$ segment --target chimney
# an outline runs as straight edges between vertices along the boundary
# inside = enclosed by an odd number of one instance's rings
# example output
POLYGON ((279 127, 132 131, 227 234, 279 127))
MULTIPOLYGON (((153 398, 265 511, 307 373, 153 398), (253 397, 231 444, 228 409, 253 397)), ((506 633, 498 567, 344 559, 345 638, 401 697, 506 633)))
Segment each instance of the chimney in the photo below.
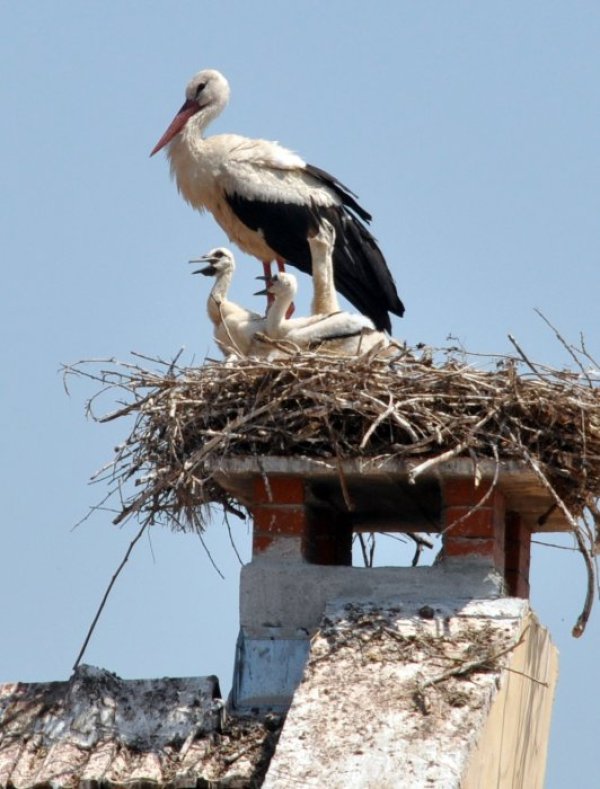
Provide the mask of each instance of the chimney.
MULTIPOLYGON (((407 684, 403 699, 410 698, 408 719, 430 716, 426 691, 448 683, 455 698, 453 714, 460 708, 467 717, 455 731, 418 737, 402 741, 403 729, 397 729, 389 757, 399 770, 412 753, 436 752, 444 763, 444 748, 451 750, 457 787, 490 785, 542 787, 552 702, 557 673, 556 649, 528 606, 531 533, 538 531, 561 531, 570 528, 552 508, 552 500, 531 469, 516 461, 479 463, 476 476, 470 459, 455 459, 430 467, 414 478, 417 462, 389 460, 380 465, 368 461, 346 460, 333 465, 294 456, 226 459, 217 481, 251 511, 253 518, 253 558, 241 571, 240 622, 232 695, 233 708, 242 712, 290 712, 265 786, 283 786, 276 775, 304 775, 298 763, 309 753, 322 769, 310 777, 324 786, 338 767, 320 751, 329 742, 330 752, 348 753, 342 730, 364 725, 366 707, 377 693, 368 684, 383 671, 391 674, 418 671, 407 684), (426 533, 441 539, 441 549, 432 567, 352 567, 352 537, 358 532, 426 533), (357 635, 373 633, 380 626, 403 646, 394 659, 381 665, 377 654, 366 658, 357 635), (360 722, 342 714, 343 726, 330 722, 331 738, 323 736, 320 721, 333 706, 344 706, 344 697, 360 709, 360 722), (482 673, 487 682, 469 702, 460 702, 467 691, 456 686, 462 665, 466 676, 482 673), (420 639, 439 641, 438 657, 423 658, 420 639), (496 784, 496 775, 510 774, 511 783, 496 784), (330 645, 348 631, 343 640, 344 651, 330 645), (515 734, 526 726, 532 737, 524 739, 515 734), (344 664, 354 652, 354 669, 344 664), (323 675, 323 662, 333 670, 323 675), (297 749, 300 735, 304 757, 297 749)), ((371 712, 379 727, 390 713, 388 699, 371 712)), ((356 759, 356 774, 370 775, 367 756, 356 759)), ((396 786, 418 786, 417 774, 396 786)), ((401 715, 404 702, 398 703, 396 712, 401 715)))

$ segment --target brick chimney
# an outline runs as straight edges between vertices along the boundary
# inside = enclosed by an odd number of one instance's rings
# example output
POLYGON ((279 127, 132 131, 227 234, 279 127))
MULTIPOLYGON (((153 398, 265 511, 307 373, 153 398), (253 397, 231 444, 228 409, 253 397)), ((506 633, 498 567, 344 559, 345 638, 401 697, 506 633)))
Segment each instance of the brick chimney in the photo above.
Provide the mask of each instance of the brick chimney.
MULTIPOLYGON (((519 758, 530 786, 542 786, 553 690, 556 677, 556 650, 528 607, 531 534, 536 531, 560 531, 569 529, 532 471, 515 461, 479 465, 477 484, 472 461, 458 458, 411 478, 416 462, 390 461, 380 465, 354 460, 331 466, 309 459, 268 457, 226 460, 218 481, 251 511, 253 519, 253 558, 242 570, 240 589, 240 625, 232 693, 232 705, 240 711, 290 711, 285 731, 295 731, 290 719, 302 698, 305 711, 311 682, 311 641, 348 606, 394 612, 397 627, 412 628, 425 611, 434 633, 462 632, 465 620, 482 627, 498 628, 513 639, 514 654, 497 676, 494 688, 503 686, 509 671, 531 672, 532 680, 499 705, 514 725, 537 726, 535 748, 519 758), (427 533, 441 538, 441 549, 432 567, 352 567, 352 538, 356 532, 427 533)), ((476 743, 500 736, 508 743, 510 738, 492 721, 496 690, 484 701, 488 714, 478 723, 482 735, 456 746, 463 755, 460 780, 478 781, 490 767, 485 754, 475 765, 476 743)), ((495 766, 505 771, 506 747, 495 766)), ((318 780, 329 781, 324 773, 318 780)))

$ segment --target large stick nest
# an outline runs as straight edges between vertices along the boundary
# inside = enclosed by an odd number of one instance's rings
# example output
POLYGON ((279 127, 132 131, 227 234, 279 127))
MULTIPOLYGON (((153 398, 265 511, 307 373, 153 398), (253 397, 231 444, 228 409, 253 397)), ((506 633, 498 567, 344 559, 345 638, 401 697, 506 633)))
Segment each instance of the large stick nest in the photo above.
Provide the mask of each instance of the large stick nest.
POLYGON ((346 458, 398 459, 415 458, 428 465, 450 457, 466 456, 474 459, 520 459, 533 469, 571 525, 591 565, 600 496, 600 393, 598 377, 572 351, 578 370, 556 370, 531 362, 516 344, 520 357, 481 357, 450 348, 440 352, 403 350, 392 360, 374 355, 342 359, 309 353, 274 360, 246 359, 234 363, 208 362, 197 368, 136 356, 133 363, 82 362, 64 369, 93 379, 119 397, 118 409, 97 417, 95 396, 89 403, 90 413, 101 423, 131 416, 134 424, 127 439, 116 448, 114 460, 96 475, 119 500, 116 524, 135 514, 144 524, 163 523, 176 529, 201 531, 206 525, 209 504, 219 504, 235 512, 236 503, 214 478, 222 459, 234 456, 299 456, 337 461, 346 458))
POLYGON ((96 417, 92 398, 88 410, 100 423, 133 416, 133 427, 127 439, 116 448, 114 460, 97 474, 122 495, 122 506, 115 523, 132 514, 182 530, 204 528, 203 504, 230 504, 228 496, 212 477, 222 458, 234 456, 298 456, 323 459, 363 458, 431 458, 430 462, 448 457, 520 459, 544 476, 575 519, 590 508, 595 514, 600 493, 600 390, 590 375, 535 366, 520 374, 516 357, 496 358, 493 372, 477 369, 465 352, 446 351, 443 363, 434 365, 429 351, 418 356, 406 350, 392 362, 382 357, 342 358, 307 354, 271 361, 252 359, 229 364, 216 362, 189 368, 151 358, 154 370, 136 363, 81 363, 66 368, 67 372, 93 378, 126 398, 117 410, 96 417), (133 492, 126 484, 134 481, 133 492))

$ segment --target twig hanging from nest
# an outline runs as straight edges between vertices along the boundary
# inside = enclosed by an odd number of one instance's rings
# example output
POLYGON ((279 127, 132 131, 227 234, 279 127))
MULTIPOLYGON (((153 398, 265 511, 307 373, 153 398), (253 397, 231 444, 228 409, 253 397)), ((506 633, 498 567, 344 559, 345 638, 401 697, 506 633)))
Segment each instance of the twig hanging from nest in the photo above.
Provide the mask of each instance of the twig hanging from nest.
MULTIPOLYGON (((574 531, 591 573, 600 489, 600 379, 587 369, 591 360, 584 348, 570 350, 579 360, 578 371, 553 369, 530 360, 518 346, 520 357, 497 357, 492 371, 475 368, 464 349, 423 352, 421 359, 407 348, 391 360, 375 354, 353 358, 338 358, 309 352, 274 360, 248 358, 234 364, 210 363, 191 369, 177 363, 135 355, 152 366, 114 361, 81 362, 64 368, 65 374, 85 377, 100 385, 103 395, 116 393, 124 402, 97 420, 134 419, 128 438, 116 449, 113 461, 95 477, 108 483, 121 506, 113 522, 120 523, 134 515, 144 524, 163 523, 177 530, 204 530, 213 503, 234 511, 237 504, 215 479, 221 461, 227 457, 302 456, 340 466, 345 458, 417 459, 412 478, 449 458, 460 456, 472 458, 476 479, 480 461, 518 459, 540 474, 574 531)), ((588 613, 589 592, 578 630, 583 629, 588 613)), ((89 401, 94 404, 97 410, 99 394, 89 401)))

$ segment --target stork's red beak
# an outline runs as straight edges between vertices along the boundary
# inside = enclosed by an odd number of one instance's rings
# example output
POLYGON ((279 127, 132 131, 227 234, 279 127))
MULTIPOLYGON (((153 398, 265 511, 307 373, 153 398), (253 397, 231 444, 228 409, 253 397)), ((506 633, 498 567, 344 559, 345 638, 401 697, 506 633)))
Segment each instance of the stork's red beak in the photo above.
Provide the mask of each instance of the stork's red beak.
POLYGON ((178 134, 183 128, 189 119, 200 110, 200 105, 195 101, 187 99, 177 113, 173 120, 150 154, 151 157, 160 150, 178 134))

